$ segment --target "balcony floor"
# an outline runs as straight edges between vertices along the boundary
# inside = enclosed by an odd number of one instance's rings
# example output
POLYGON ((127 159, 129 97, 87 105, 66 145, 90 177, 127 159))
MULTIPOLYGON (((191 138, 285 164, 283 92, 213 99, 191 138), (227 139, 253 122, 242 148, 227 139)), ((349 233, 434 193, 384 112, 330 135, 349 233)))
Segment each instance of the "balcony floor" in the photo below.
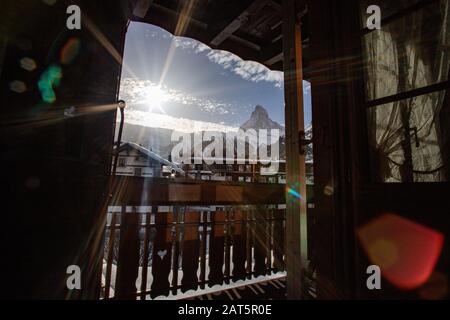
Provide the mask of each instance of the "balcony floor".
POLYGON ((247 284, 227 289, 195 296, 184 299, 185 300, 286 300, 286 277, 284 276, 275 279, 247 284))

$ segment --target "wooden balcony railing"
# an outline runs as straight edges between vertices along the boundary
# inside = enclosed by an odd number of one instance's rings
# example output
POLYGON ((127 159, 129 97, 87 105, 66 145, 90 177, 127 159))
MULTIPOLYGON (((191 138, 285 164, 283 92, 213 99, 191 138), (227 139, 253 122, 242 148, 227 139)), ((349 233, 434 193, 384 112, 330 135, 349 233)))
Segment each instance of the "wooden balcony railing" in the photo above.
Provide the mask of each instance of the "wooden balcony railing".
MULTIPOLYGON (((192 290, 198 291, 217 285, 224 285, 284 271, 285 211, 281 205, 284 201, 284 186, 255 184, 253 190, 251 184, 233 185, 209 182, 173 182, 152 180, 151 187, 142 182, 142 178, 119 178, 115 186, 122 189, 124 185, 128 186, 125 190, 140 191, 140 199, 145 198, 145 202, 139 202, 137 193, 133 196, 122 190, 121 197, 114 197, 112 204, 121 208, 120 212, 110 211, 105 236, 105 250, 102 282, 103 299, 143 299, 173 296, 192 290), (164 199, 175 184, 178 193, 175 200, 164 199), (155 197, 148 191, 153 188, 158 189, 160 193, 155 197), (205 192, 209 195, 209 199, 203 206, 200 200, 205 200, 205 192), (217 195, 217 190, 227 190, 228 194, 217 195), (266 201, 260 193, 266 189, 266 201), (136 189, 136 184, 146 187, 136 189), (123 201, 129 202, 132 206, 127 206, 123 201), (158 181, 161 188, 156 188, 158 181), (168 193, 161 192, 165 188, 168 193)), ((118 194, 116 189, 114 195, 118 194)))

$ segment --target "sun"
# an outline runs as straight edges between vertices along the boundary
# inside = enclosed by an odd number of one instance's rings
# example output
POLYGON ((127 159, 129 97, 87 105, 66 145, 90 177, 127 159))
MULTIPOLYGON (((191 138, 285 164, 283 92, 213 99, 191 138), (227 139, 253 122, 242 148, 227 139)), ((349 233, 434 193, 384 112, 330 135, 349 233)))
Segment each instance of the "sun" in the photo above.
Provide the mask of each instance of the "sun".
POLYGON ((149 86, 146 90, 146 102, 149 108, 149 110, 153 110, 156 109, 160 111, 163 111, 162 106, 162 104, 168 100, 168 95, 164 89, 160 86, 156 86, 149 86))

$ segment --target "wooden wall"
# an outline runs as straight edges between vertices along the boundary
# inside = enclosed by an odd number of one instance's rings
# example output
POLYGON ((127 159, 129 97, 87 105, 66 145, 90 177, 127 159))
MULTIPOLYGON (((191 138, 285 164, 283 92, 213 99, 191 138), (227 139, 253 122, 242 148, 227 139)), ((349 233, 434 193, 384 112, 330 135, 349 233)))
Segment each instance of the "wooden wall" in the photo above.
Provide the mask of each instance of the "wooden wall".
POLYGON ((128 11, 124 1, 101 0, 71 1, 81 7, 83 25, 81 30, 67 30, 66 25, 66 4, 61 0, 51 6, 39 0, 13 0, 3 1, 0 16, 0 36, 8 40, 0 83, 1 126, 0 139, 2 148, 1 159, 2 209, 1 256, 2 296, 13 298, 61 299, 66 298, 96 298, 98 289, 100 237, 104 217, 100 214, 105 197, 110 164, 115 118, 115 103, 121 64, 111 53, 116 51, 121 57, 128 11), (59 86, 55 89, 56 99, 53 103, 44 103, 37 83, 52 64, 62 67, 62 77, 59 86), (82 273, 82 289, 68 293, 66 289, 66 267, 73 264, 80 265, 82 273), (79 41, 80 49, 70 64, 61 64, 61 49, 71 37, 79 41), (36 68, 30 72, 20 68, 20 61, 25 57, 35 60, 36 68), (24 82, 26 86, 25 92, 19 93, 10 90, 10 83, 16 80, 24 82), (78 106, 73 117, 64 116, 64 110, 71 106, 78 106), (88 18, 94 22, 95 29, 87 27, 88 18))

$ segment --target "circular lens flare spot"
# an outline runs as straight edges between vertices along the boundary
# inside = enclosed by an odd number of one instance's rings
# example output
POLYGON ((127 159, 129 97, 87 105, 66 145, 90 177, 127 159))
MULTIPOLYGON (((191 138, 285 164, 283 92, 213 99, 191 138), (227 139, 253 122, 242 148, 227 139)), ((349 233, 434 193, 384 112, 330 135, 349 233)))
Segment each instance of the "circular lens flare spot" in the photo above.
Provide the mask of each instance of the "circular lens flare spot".
POLYGON ((26 85, 24 82, 15 80, 17 81, 15 81, 11 82, 9 86, 11 91, 15 92, 20 94, 26 91, 27 89, 26 85))
POLYGON ((388 240, 383 239, 379 239, 373 243, 370 247, 368 251, 369 256, 371 259, 373 261, 382 268, 388 268, 396 263, 398 259, 398 253, 395 244, 388 240))
POLYGON ((81 44, 80 40, 77 38, 70 38, 65 44, 61 50, 60 56, 60 60, 62 64, 67 65, 71 64, 78 54, 80 52, 81 44))
POLYGON ((20 60, 20 65, 23 69, 31 72, 31 71, 35 70, 37 66, 36 67, 36 63, 33 59, 26 57, 25 57, 20 60))
POLYGON ((407 290, 415 289, 424 284, 429 278, 434 270, 439 257, 441 253, 444 240, 443 234, 428 227, 394 214, 384 214, 358 229, 358 237, 362 247, 366 252, 370 262, 381 267, 382 275, 392 284, 400 289, 407 290))

